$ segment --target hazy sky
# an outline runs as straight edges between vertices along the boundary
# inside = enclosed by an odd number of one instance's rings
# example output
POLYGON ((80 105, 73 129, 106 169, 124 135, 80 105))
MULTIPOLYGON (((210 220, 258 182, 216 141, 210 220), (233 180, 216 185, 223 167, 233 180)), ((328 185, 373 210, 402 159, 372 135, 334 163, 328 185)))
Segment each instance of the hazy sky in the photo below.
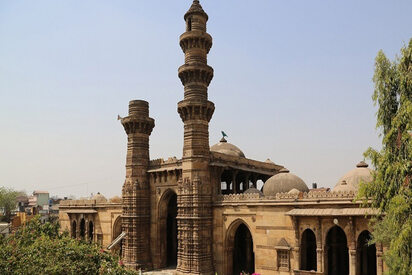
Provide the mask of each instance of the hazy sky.
MULTIPOLYGON (((126 135, 116 115, 126 115, 129 99, 143 99, 150 102, 150 115, 157 121, 151 137, 151 158, 182 156, 183 124, 176 111, 177 102, 183 98, 183 88, 177 76, 177 69, 185 61, 177 39, 186 28, 182 17, 192 2, 179 0, 81 1, 36 1, 0 0, 0 184, 29 192, 39 189, 49 191, 53 195, 74 195, 78 197, 99 191, 108 197, 121 194, 125 173, 126 135)), ((267 158, 290 169, 309 185, 314 182, 326 187, 333 187, 340 177, 355 166, 368 146, 379 146, 378 133, 375 129, 375 108, 372 103, 374 59, 380 48, 392 59, 412 36, 412 1, 347 1, 203 0, 202 4, 209 16, 208 32, 214 37, 214 43, 209 56, 209 64, 215 69, 215 76, 209 88, 209 97, 217 107, 210 125, 210 142, 214 145, 220 138, 222 129, 228 134, 230 142, 240 147, 248 158, 263 160, 267 158)))

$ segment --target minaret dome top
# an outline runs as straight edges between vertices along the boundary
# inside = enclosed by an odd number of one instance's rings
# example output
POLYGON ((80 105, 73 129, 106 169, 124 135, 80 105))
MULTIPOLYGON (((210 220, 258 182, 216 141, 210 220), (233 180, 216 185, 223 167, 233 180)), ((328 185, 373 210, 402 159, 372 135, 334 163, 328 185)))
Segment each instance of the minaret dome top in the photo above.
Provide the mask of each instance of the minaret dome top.
POLYGON ((200 15, 204 17, 205 17, 206 21, 208 20, 208 16, 204 10, 203 9, 198 0, 194 0, 191 6, 184 16, 184 18, 186 21, 188 17, 192 15, 200 15))

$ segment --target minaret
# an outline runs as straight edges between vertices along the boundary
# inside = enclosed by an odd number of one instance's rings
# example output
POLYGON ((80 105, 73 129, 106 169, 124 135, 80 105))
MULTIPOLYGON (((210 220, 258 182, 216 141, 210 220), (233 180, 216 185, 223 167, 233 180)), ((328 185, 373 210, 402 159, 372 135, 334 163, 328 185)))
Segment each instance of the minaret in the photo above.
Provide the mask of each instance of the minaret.
POLYGON ((178 256, 177 273, 182 274, 214 274, 212 251, 212 189, 209 170, 210 151, 209 146, 209 123, 214 111, 214 104, 208 100, 208 87, 213 77, 213 68, 207 65, 207 55, 212 45, 212 38, 206 31, 206 23, 209 17, 202 8, 199 2, 195 0, 184 17, 186 24, 186 32, 180 36, 180 45, 185 55, 185 64, 179 68, 178 75, 184 87, 184 99, 178 103, 178 112, 184 124, 184 140, 182 164, 182 178, 178 184, 178 256))
POLYGON ((140 100, 134 100, 129 102, 129 115, 120 120, 127 134, 128 139, 126 163, 126 177, 122 192, 123 204, 122 223, 123 231, 126 232, 125 241, 123 244, 123 253, 122 257, 125 265, 134 269, 150 269, 152 265, 151 263, 150 244, 150 197, 149 182, 147 174, 149 163, 149 137, 154 127, 154 119, 149 117, 149 107, 148 102, 140 100))

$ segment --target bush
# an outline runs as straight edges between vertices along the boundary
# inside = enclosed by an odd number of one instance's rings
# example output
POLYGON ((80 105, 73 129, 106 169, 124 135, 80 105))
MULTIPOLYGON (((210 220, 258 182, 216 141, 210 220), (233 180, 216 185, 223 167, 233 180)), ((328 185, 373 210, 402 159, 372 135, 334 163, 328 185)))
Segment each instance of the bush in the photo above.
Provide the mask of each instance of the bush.
POLYGON ((59 228, 57 223, 49 223, 42 224, 37 216, 28 222, 25 226, 21 228, 14 234, 0 240, 0 274, 74 274, 78 275, 83 274, 137 274, 133 271, 127 270, 119 264, 119 258, 103 250, 97 244, 76 240, 69 237, 67 233, 59 234, 59 228))

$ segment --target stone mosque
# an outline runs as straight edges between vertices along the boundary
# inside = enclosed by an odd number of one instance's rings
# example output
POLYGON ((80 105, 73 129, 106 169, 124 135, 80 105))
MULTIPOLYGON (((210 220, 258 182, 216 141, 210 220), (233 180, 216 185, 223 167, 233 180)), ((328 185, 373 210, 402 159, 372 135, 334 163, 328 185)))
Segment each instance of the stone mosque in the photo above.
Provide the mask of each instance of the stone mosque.
POLYGON ((207 56, 212 46, 212 36, 205 31, 208 17, 199 2, 195 0, 185 15, 186 30, 180 37, 180 45, 185 56, 184 63, 178 70, 178 75, 184 87, 184 97, 176 106, 184 126, 184 142, 182 159, 173 158, 149 160, 149 137, 155 125, 154 119, 150 117, 148 102, 140 100, 129 101, 129 114, 120 120, 127 135, 126 177, 122 190, 122 198, 116 197, 109 200, 99 193, 88 199, 62 201, 60 205, 60 221, 62 230, 68 230, 72 237, 100 243, 103 247, 120 254, 125 265, 134 269, 149 270, 172 269, 174 274, 230 275, 239 273, 314 275, 318 274, 339 275, 382 275, 385 269, 382 256, 384 248, 381 244, 367 245, 370 238, 370 215, 375 214, 374 209, 360 208, 360 202, 354 200, 360 183, 372 181, 371 171, 363 160, 339 180, 334 188, 319 188, 314 184, 310 190, 304 181, 284 167, 269 160, 263 161, 248 159, 240 149, 223 138, 215 145, 209 147, 209 125, 215 109, 214 103, 208 100, 208 87, 213 77, 213 68, 207 64, 207 56), (257 182, 264 182, 261 189, 257 182))

